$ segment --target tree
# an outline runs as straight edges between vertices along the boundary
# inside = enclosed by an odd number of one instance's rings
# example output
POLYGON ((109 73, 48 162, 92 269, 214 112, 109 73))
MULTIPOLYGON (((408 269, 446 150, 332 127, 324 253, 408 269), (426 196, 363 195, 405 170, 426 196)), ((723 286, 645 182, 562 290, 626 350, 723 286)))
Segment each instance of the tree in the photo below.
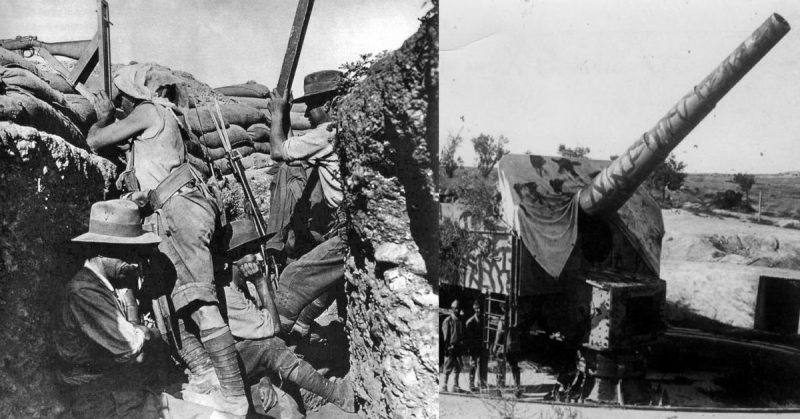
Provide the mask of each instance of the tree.
POLYGON ((647 182, 651 188, 655 189, 661 192, 661 202, 666 202, 666 190, 677 191, 683 184, 686 178, 687 174, 683 172, 686 166, 684 162, 677 161, 676 157, 671 153, 667 160, 658 165, 651 175, 648 177, 647 182))
POLYGON ((508 144, 509 140, 501 134, 496 140, 493 136, 480 133, 482 134, 472 139, 473 146, 477 156, 477 163, 479 171, 483 177, 487 177, 492 171, 495 165, 504 155, 510 152, 504 147, 508 144))
POLYGON ((443 167, 448 178, 452 178, 456 170, 463 167, 463 159, 460 157, 455 157, 456 150, 463 140, 460 133, 455 135, 448 134, 448 139, 446 144, 440 155, 442 168, 443 167))
POLYGON ((573 148, 568 148, 563 144, 559 144, 558 151, 559 155, 563 157, 572 158, 585 158, 590 152, 590 148, 577 146, 573 148))
POLYGON ((481 229, 495 229, 499 220, 498 215, 499 194, 495 186, 497 180, 491 181, 473 172, 467 176, 460 179, 456 187, 457 203, 463 207, 462 220, 468 219, 470 224, 481 229))
POLYGON ((755 183, 755 176, 751 174, 740 173, 736 173, 733 177, 733 182, 737 184, 742 192, 744 193, 744 202, 749 205, 749 193, 752 187, 755 183))

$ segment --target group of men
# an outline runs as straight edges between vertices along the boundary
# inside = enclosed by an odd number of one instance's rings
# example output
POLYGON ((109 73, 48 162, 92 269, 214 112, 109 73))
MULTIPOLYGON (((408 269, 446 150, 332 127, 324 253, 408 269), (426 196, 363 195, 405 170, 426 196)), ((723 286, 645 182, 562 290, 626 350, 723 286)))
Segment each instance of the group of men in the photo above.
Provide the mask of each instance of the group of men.
POLYGON ((486 380, 488 364, 488 353, 495 355, 498 361, 497 383, 498 387, 505 387, 506 363, 510 366, 515 388, 515 397, 522 397, 522 388, 520 382, 521 371, 518 364, 520 348, 520 328, 511 322, 505 304, 503 308, 503 316, 498 323, 494 341, 491 345, 485 345, 484 340, 484 331, 486 327, 486 322, 481 301, 476 299, 473 304, 473 314, 465 323, 463 319, 464 314, 459 300, 455 299, 451 304, 451 313, 442 323, 441 328, 442 344, 445 352, 444 369, 444 377, 440 384, 440 391, 447 391, 450 375, 454 374, 454 383, 452 388, 454 392, 477 391, 482 388, 487 388, 486 380), (462 359, 466 355, 470 360, 468 390, 460 387, 459 378, 462 367, 462 359), (476 386, 476 373, 478 381, 476 386))
POLYGON ((147 64, 122 67, 114 76, 115 98, 98 92, 94 104, 98 120, 88 132, 87 142, 94 151, 124 147, 127 165, 117 184, 125 192, 120 199, 98 202, 92 205, 88 232, 73 239, 85 256, 85 264, 66 286, 56 347, 60 360, 57 376, 68 394, 73 417, 244 417, 256 404, 267 410, 279 400, 272 383, 290 381, 351 412, 356 408, 352 384, 344 380, 328 380, 295 353, 290 345, 308 337, 312 321, 330 305, 344 280, 344 241, 339 237, 338 208, 342 198, 338 158, 334 148, 335 132, 329 127, 331 104, 336 99, 341 73, 334 71, 315 72, 305 77, 305 95, 294 102, 305 102, 313 129, 303 136, 290 136, 288 92, 271 91, 269 110, 272 122, 270 137, 271 157, 279 163, 273 176, 268 236, 261 238, 249 218, 225 223, 219 191, 187 162, 184 141, 192 134, 181 117, 181 109, 169 100, 177 86, 152 82, 147 64), (189 372, 180 400, 158 385, 172 352, 189 372), (265 261, 260 260, 262 245, 269 249, 269 258, 285 261, 275 289, 264 290, 265 261), (115 119, 118 109, 124 117, 115 119))

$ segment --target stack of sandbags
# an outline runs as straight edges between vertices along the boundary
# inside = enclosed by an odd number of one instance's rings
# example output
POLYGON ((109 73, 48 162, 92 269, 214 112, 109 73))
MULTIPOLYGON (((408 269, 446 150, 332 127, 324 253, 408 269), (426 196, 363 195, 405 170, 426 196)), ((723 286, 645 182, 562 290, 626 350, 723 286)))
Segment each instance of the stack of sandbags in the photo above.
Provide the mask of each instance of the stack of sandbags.
POLYGON ((0 48, 0 121, 8 121, 20 125, 33 127, 40 131, 55 135, 80 148, 87 148, 85 141, 85 132, 92 123, 86 119, 92 119, 94 114, 93 108, 89 111, 81 108, 80 112, 73 111, 73 97, 68 98, 52 85, 68 84, 63 78, 40 70, 37 66, 10 51, 0 48), (61 82, 56 82, 60 78, 61 82))
MULTIPOLYGON (((242 84, 221 87, 214 89, 217 93, 222 94, 239 103, 253 107, 262 111, 269 117, 269 113, 268 109, 270 89, 268 87, 253 81, 249 81, 242 84)), ((301 103, 297 103, 292 106, 290 115, 292 131, 301 132, 311 128, 310 122, 304 115, 306 108, 305 104, 301 103)))
MULTIPOLYGON (((181 108, 185 120, 192 133, 186 145, 190 161, 205 174, 210 175, 210 165, 214 165, 222 174, 230 174, 230 167, 212 118, 215 100, 219 103, 226 131, 232 146, 243 158, 244 168, 263 167, 269 164, 269 136, 270 124, 268 112, 246 103, 241 103, 216 91, 187 72, 173 70, 151 62, 146 84, 153 91, 164 85, 175 85, 174 96, 169 98, 181 108)), ((88 148, 85 142, 85 135, 96 120, 94 108, 90 101, 77 93, 65 79, 40 58, 25 59, 17 53, 0 48, 0 121, 6 120, 22 125, 32 126, 41 131, 56 135, 81 148, 88 148)), ((265 102, 269 90, 264 86, 249 82, 243 89, 226 91, 232 94, 258 96, 265 102)), ((99 71, 96 67, 85 83, 92 92, 102 90, 99 71)), ((75 62, 64 61, 63 64, 69 71, 75 62)), ((121 65, 113 65, 111 70, 116 70, 121 65)))

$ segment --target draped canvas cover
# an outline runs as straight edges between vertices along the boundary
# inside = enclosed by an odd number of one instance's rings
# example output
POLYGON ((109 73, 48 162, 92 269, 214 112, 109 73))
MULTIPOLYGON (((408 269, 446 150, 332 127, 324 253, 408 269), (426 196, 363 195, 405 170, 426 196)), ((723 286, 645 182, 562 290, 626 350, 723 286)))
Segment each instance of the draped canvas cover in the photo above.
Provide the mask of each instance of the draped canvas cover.
MULTIPOLYGON (((579 212, 578 193, 599 172, 608 165, 608 161, 527 155, 505 155, 498 164, 502 212, 504 220, 517 233, 535 261, 552 277, 558 278, 570 257, 578 235, 578 218, 579 212)), ((658 275, 663 224, 660 209, 648 193, 640 189, 616 213, 604 216, 611 228, 619 230, 653 271, 658 275)))

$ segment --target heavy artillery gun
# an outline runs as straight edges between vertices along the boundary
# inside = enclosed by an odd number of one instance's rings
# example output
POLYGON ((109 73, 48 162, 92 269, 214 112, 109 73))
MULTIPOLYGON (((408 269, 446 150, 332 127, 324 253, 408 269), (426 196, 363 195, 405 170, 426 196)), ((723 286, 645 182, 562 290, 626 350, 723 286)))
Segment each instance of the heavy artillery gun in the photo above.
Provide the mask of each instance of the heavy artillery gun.
POLYGON ((602 402, 649 403, 649 386, 645 380, 647 346, 653 344, 665 329, 666 282, 659 278, 661 241, 664 232, 660 208, 647 192, 637 189, 649 175, 712 109, 716 104, 789 30, 789 24, 775 13, 713 71, 678 102, 653 128, 642 135, 627 151, 612 162, 529 155, 507 155, 498 165, 503 218, 512 227, 513 235, 511 273, 508 288, 513 323, 525 325, 534 318, 562 335, 580 349, 586 360, 588 382, 585 392, 588 399, 602 402))

